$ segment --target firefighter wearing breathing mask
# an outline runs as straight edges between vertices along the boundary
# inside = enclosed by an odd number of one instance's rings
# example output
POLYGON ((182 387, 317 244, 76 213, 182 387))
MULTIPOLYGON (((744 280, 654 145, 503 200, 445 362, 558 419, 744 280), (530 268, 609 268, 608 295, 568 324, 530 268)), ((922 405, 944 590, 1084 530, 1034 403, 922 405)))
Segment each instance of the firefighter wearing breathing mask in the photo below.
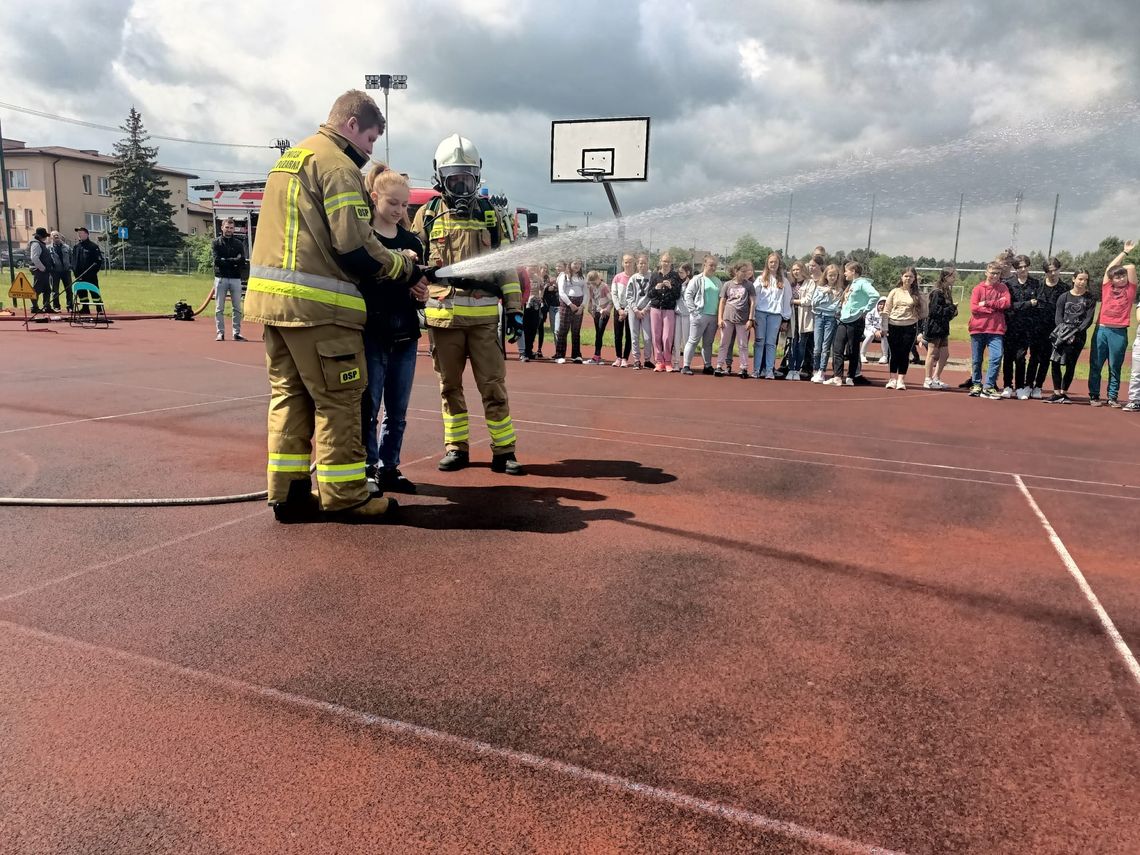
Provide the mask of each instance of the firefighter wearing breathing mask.
MULTIPOLYGON (((430 285, 425 312, 434 367, 440 383, 445 451, 437 467, 442 471, 456 471, 469 465, 470 419, 461 381, 468 359, 481 397, 493 455, 491 467, 494 472, 521 475, 524 471, 515 454, 516 436, 508 405, 505 360, 498 333, 500 301, 505 325, 513 334, 522 330, 521 289, 516 272, 512 269, 476 277, 442 279, 430 285)), ((412 228, 427 247, 431 267, 444 267, 496 249, 506 236, 505 225, 489 201, 480 197, 481 158, 471 141, 454 133, 439 144, 433 161, 435 188, 442 194, 418 209, 412 228)))

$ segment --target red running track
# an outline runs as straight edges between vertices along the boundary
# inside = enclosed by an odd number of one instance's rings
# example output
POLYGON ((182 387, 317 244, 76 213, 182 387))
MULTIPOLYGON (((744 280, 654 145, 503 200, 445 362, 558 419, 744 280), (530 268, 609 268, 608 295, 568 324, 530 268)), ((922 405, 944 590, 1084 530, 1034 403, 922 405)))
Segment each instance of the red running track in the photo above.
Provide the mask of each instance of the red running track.
MULTIPOLYGON (((448 475, 435 471, 441 432, 435 383, 426 357, 420 361, 404 455, 406 473, 422 485, 395 527, 278 526, 262 505, 137 510, 5 508, 0 599, 0 852, 780 852, 1134 852, 1140 849, 1140 683, 1128 659, 1140 646, 1140 576, 1131 521, 1140 505, 1139 421, 1112 411, 971 400, 959 393, 889 392, 880 386, 849 389, 536 363, 508 367, 526 479, 492 475, 481 443, 472 469, 448 475), (1073 569, 1103 609, 1098 616, 1073 569)), ((48 496, 213 495, 262 488, 266 386, 259 344, 215 343, 208 325, 155 321, 8 339, 0 417, 0 494, 48 496)))

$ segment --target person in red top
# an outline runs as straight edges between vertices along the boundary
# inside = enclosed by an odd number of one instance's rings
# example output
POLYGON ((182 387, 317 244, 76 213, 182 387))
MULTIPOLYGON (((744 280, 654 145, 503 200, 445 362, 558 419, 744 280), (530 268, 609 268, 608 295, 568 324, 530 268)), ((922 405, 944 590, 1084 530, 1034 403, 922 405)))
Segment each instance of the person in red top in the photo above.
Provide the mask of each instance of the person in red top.
MULTIPOLYGON (((1109 263, 1102 281, 1100 317, 1093 335, 1090 356, 1088 383, 1090 405, 1095 407, 1106 406, 1118 409, 1122 406, 1118 401, 1121 371, 1124 361, 1132 309, 1137 297, 1137 277, 1135 264, 1122 265, 1125 256, 1136 247, 1136 242, 1125 242, 1123 251, 1109 263), (1106 360, 1109 368, 1109 377, 1106 402, 1100 399, 1101 375, 1106 360)), ((1139 370, 1134 364, 1133 371, 1139 370)))
POLYGON ((969 323, 972 353, 972 380, 970 396, 998 400, 1002 396, 996 388, 997 376, 1002 360, 1004 335, 1006 331, 1006 321, 1005 310, 1010 307, 1011 299, 1009 290, 1002 281, 1002 267, 995 262, 987 266, 985 278, 974 289, 971 296, 971 317, 969 323), (982 383, 981 368, 986 350, 990 355, 984 387, 982 383))

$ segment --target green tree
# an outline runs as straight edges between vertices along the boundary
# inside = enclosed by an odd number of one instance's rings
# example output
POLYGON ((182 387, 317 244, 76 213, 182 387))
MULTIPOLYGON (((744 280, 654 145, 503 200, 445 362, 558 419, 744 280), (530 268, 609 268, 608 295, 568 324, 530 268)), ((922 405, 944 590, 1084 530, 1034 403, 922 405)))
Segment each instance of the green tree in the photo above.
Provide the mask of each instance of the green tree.
POLYGON ((165 247, 178 247, 183 239, 173 222, 174 208, 169 201, 171 193, 165 180, 156 170, 157 148, 146 144, 149 139, 142 122, 141 114, 132 105, 125 125, 120 127, 127 136, 113 146, 117 164, 110 176, 113 200, 109 213, 114 226, 127 226, 130 240, 135 244, 165 247))
POLYGON ((213 268, 213 255, 212 246, 213 240, 209 234, 193 234, 185 237, 185 247, 190 254, 195 266, 196 272, 201 273, 211 273, 213 268))
POLYGON ((879 291, 885 293, 896 285, 901 274, 902 266, 897 265, 892 258, 882 255, 874 255, 869 262, 864 264, 865 273, 873 282, 879 291))
POLYGON ((692 250, 676 246, 670 246, 666 251, 670 256, 675 267, 683 263, 692 261, 692 250))
POLYGON ((732 252, 732 258, 738 260, 747 260, 753 263, 754 267, 758 269, 762 268, 768 257, 772 253, 772 249, 762 244, 754 236, 746 234, 737 239, 732 252))

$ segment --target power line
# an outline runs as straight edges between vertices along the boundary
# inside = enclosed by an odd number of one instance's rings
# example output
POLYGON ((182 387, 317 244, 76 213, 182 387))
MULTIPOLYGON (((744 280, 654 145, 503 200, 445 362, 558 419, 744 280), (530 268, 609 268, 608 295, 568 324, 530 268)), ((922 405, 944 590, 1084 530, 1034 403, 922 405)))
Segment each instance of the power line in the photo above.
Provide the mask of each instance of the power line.
POLYGON ((535 208, 541 210, 551 211, 559 213, 570 214, 581 216, 585 216, 585 212, 578 210, 571 210, 559 209, 546 206, 530 204, 525 206, 521 204, 517 207, 535 208))
MULTIPOLYGON (((34 116, 91 128, 119 133, 123 130, 118 127, 110 126, 58 115, 0 101, 0 107, 34 116)), ((148 134, 151 138, 160 140, 190 144, 247 149, 274 149, 276 145, 253 145, 199 140, 175 137, 157 134, 148 134)))

